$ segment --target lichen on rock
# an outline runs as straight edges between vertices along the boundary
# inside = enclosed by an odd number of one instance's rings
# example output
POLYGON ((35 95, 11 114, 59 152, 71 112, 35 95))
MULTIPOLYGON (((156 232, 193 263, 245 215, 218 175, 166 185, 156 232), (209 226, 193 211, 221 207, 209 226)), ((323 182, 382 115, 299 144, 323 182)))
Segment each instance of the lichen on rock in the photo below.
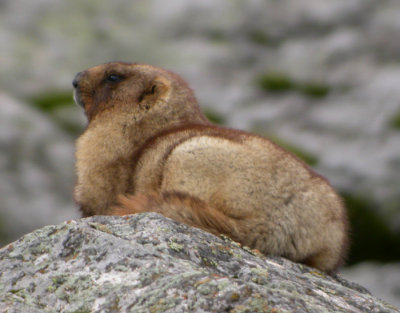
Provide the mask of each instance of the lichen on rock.
POLYGON ((109 217, 99 216, 66 222, 59 225, 46 226, 27 235, 0 250, 0 312, 7 312, 306 312, 400 312, 399 310, 375 298, 365 290, 338 277, 332 277, 316 270, 278 257, 266 257, 252 253, 227 240, 171 220, 155 213, 146 213, 123 217, 109 217))

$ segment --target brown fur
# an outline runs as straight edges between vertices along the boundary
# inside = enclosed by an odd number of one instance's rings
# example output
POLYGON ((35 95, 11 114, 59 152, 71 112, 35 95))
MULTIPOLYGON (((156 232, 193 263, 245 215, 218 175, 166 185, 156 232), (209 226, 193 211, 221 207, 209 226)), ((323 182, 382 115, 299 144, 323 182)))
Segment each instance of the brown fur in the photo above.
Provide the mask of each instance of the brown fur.
POLYGON ((209 123, 201 112, 193 93, 184 81, 176 74, 153 66, 113 62, 97 66, 78 74, 74 82, 76 101, 84 107, 89 123, 85 133, 77 140, 76 165, 78 179, 75 190, 75 198, 84 216, 98 214, 113 215, 123 215, 149 211, 158 212, 173 219, 215 234, 225 234, 247 246, 258 249, 265 254, 278 255, 330 272, 342 264, 347 248, 347 216, 341 200, 326 180, 312 171, 301 161, 283 149, 262 137, 241 131, 219 127, 209 123))

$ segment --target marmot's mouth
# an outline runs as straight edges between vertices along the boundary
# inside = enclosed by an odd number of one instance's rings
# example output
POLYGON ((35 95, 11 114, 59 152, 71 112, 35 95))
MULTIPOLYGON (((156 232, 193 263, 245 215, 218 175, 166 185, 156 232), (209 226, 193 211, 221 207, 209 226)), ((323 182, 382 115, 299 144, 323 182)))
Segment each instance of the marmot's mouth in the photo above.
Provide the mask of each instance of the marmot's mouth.
POLYGON ((75 89, 73 93, 73 98, 75 102, 75 103, 84 108, 84 104, 77 89, 75 89))

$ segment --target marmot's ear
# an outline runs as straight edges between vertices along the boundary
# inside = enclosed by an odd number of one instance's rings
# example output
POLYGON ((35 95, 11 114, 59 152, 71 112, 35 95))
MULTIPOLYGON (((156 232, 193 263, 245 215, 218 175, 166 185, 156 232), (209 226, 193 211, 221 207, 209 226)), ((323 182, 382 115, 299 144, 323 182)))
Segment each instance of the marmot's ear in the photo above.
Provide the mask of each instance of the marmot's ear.
POLYGON ((170 93, 171 87, 171 83, 169 79, 163 76, 156 76, 151 82, 148 87, 147 87, 139 98, 139 103, 146 106, 146 108, 150 108, 151 105, 158 101, 167 101, 170 93))

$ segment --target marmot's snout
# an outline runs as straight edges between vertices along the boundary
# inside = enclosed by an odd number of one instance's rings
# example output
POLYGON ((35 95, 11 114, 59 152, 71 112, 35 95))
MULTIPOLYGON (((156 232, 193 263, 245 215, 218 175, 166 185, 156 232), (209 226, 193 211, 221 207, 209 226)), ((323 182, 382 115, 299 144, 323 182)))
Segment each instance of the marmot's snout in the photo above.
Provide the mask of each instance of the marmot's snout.
POLYGON ((82 72, 78 72, 74 78, 72 82, 72 84, 74 88, 73 96, 76 103, 82 107, 84 107, 84 105, 81 99, 79 92, 79 87, 78 89, 82 76, 82 72))
POLYGON ((78 88, 80 80, 82 76, 82 72, 78 72, 74 78, 72 82, 72 84, 75 89, 78 88))

